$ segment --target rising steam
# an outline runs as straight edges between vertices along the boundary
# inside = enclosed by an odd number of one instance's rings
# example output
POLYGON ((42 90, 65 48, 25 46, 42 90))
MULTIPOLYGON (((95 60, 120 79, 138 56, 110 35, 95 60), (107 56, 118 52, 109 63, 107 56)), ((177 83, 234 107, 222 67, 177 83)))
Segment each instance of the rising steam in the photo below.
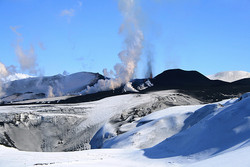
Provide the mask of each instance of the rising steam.
POLYGON ((16 31, 20 27, 10 27, 13 32, 17 35, 17 41, 15 45, 15 52, 22 71, 27 71, 31 74, 37 75, 39 71, 37 69, 37 60, 36 55, 34 49, 32 45, 29 46, 31 47, 27 50, 24 50, 21 44, 23 40, 22 34, 16 31))
POLYGON ((4 80, 8 75, 9 73, 7 69, 4 64, 3 65, 0 61, 0 97, 1 97, 5 94, 2 89, 3 84, 4 80))
POLYGON ((119 9, 122 14, 124 18, 124 22, 120 27, 120 33, 125 35, 125 39, 124 41, 125 45, 125 49, 118 54, 118 55, 122 63, 118 63, 114 66, 114 70, 109 71, 106 69, 103 70, 104 75, 112 78, 109 80, 99 80, 97 84, 92 87, 88 87, 83 93, 94 93, 99 91, 103 91, 117 88, 126 83, 129 88, 129 84, 127 84, 134 76, 136 67, 142 53, 144 36, 139 23, 137 16, 138 10, 137 12, 136 4, 135 0, 119 0, 119 9))
MULTIPOLYGON (((17 40, 15 46, 15 52, 18 59, 19 64, 22 71, 26 71, 30 73, 31 74, 38 74, 36 59, 36 55, 33 46, 31 45, 29 50, 24 50, 21 44, 23 40, 22 34, 17 31, 17 29, 20 27, 14 27, 10 26, 10 29, 16 34, 17 38, 17 40)), ((6 66, 2 63, 0 61, 0 97, 4 96, 5 94, 4 90, 3 92, 3 87, 7 88, 5 87, 8 85, 4 84, 7 80, 8 82, 8 77, 13 74, 16 73, 16 67, 12 65, 6 68, 6 66)))

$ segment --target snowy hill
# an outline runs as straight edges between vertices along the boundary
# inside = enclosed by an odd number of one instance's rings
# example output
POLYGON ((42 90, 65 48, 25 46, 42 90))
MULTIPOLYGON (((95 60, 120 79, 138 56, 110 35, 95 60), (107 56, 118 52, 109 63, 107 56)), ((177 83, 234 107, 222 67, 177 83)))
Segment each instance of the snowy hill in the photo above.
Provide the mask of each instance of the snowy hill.
POLYGON ((5 141, 5 145, 16 147, 23 150, 29 149, 50 151, 51 148, 58 151, 64 148, 68 151, 72 149, 77 150, 88 149, 87 142, 91 141, 91 147, 98 146, 105 149, 100 149, 75 152, 41 153, 17 151, 16 149, 0 146, 0 166, 101 166, 145 166, 185 166, 189 167, 222 166, 222 167, 237 166, 248 167, 250 164, 249 156, 250 148, 250 93, 245 94, 239 98, 225 100, 220 102, 208 104, 198 104, 200 102, 186 95, 170 91, 160 91, 147 94, 133 94, 117 96, 106 98, 99 101, 71 105, 44 105, 22 106, 4 106, 0 107, 0 132, 1 142, 5 141), (27 139, 32 137, 32 141, 27 139))
POLYGON ((10 73, 5 66, 5 65, 0 62, 0 83, 1 81, 4 82, 8 82, 16 80, 28 78, 33 76, 26 75, 28 74, 18 73, 10 73))
POLYGON ((5 83, 17 80, 29 78, 34 76, 31 76, 26 74, 20 73, 13 73, 15 74, 5 75, 7 76, 2 76, 0 79, 3 83, 5 83))
POLYGON ((80 73, 77 73, 65 76, 63 75, 57 75, 49 77, 33 77, 25 79, 17 80, 3 84, 2 90, 5 94, 5 96, 0 99, 4 102, 8 102, 19 101, 30 99, 35 99, 47 97, 62 96, 79 92, 86 88, 89 85, 93 85, 100 79, 104 77, 99 74, 95 73, 82 72, 78 72, 80 73))
POLYGON ((175 69, 171 70, 167 70, 153 78, 137 79, 132 80, 129 88, 128 83, 114 89, 108 88, 105 87, 105 83, 109 83, 108 78, 104 78, 102 75, 95 73, 82 72, 73 74, 67 76, 59 75, 48 77, 36 77, 20 80, 18 80, 3 84, 1 88, 1 95, 4 94, 0 100, 0 103, 13 103, 17 102, 30 103, 44 103, 48 102, 53 104, 60 103, 76 103, 94 101, 102 99, 107 97, 131 93, 131 92, 144 93, 162 90, 178 90, 207 103, 219 101, 225 99, 231 98, 250 91, 250 79, 245 79, 230 83, 218 80, 211 80, 197 71, 186 71, 179 69, 175 69), (86 93, 87 87, 93 89, 100 80, 105 88, 100 87, 94 91, 87 91, 92 93, 86 93), (39 101, 33 99, 43 99, 39 101), (127 90, 134 90, 132 91, 125 91, 127 90), (50 98, 52 97, 58 97, 56 98, 50 98), (106 79, 108 80, 101 80, 106 79))
POLYGON ((14 146, 20 150, 39 151, 65 151, 86 149, 90 147, 90 143, 94 143, 91 147, 101 147, 103 143, 99 141, 107 140, 111 135, 103 138, 101 134, 97 133, 104 125, 111 126, 112 136, 125 132, 129 130, 126 126, 140 118, 151 113, 173 105, 181 105, 200 104, 201 102, 189 96, 170 91, 163 91, 141 95, 131 94, 111 97, 103 99, 99 101, 85 103, 71 104, 43 104, 31 105, 9 106, 0 106, 0 122, 4 127, 2 130, 0 125, 0 143, 10 146, 14 146), (35 138, 32 134, 38 134, 35 138), (42 144, 46 139, 46 145, 42 144), (49 128, 50 133, 47 132, 49 128))
POLYGON ((17 80, 24 79, 32 77, 34 77, 26 74, 20 73, 13 73, 15 74, 8 75, 4 80, 4 82, 9 82, 17 80))
POLYGON ((239 99, 235 101, 228 101, 225 103, 219 103, 220 105, 216 107, 201 108, 201 109, 195 111, 189 118, 184 121, 184 127, 181 132, 165 140, 159 144, 151 148, 145 150, 145 155, 151 158, 159 158, 176 156, 181 155, 185 156, 196 155, 201 158, 205 158, 238 149, 246 146, 250 146, 250 123, 249 119, 250 113, 250 98, 249 93, 244 95, 239 99))
POLYGON ((212 80, 220 80, 228 82, 232 82, 246 78, 250 78, 250 73, 245 71, 228 71, 224 72, 220 72, 213 75, 209 75, 208 78, 210 78, 212 80))

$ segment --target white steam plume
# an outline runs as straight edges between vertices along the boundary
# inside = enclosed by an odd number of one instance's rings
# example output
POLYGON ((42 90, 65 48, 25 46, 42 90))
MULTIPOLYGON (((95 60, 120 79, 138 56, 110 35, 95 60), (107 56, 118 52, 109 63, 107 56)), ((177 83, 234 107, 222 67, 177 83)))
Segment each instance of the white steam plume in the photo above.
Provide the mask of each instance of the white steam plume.
POLYGON ((119 0, 119 9, 124 17, 124 21, 120 28, 119 32, 125 35, 125 49, 119 53, 119 57, 122 63, 117 63, 114 67, 114 71, 111 70, 109 73, 107 69, 103 70, 104 75, 108 77, 113 77, 109 80, 99 80, 97 84, 92 87, 88 87, 83 93, 85 94, 98 92, 99 91, 103 91, 117 88, 121 86, 121 84, 125 84, 129 82, 134 76, 136 67, 142 53, 144 36, 141 30, 138 18, 137 17, 138 11, 136 5, 135 0, 119 0))
POLYGON ((51 86, 49 86, 48 89, 47 97, 55 97, 54 93, 53 92, 53 87, 51 86))
POLYGON ((4 64, 0 62, 0 76, 1 78, 7 76, 8 75, 8 71, 4 64))
POLYGON ((4 64, 0 62, 0 97, 4 96, 5 94, 3 90, 3 83, 5 79, 8 75, 9 73, 7 69, 4 64))
POLYGON ((36 57, 33 46, 31 45, 29 50, 23 50, 23 49, 19 43, 18 41, 16 48, 15 47, 15 52, 18 58, 18 60, 22 70, 24 71, 28 71, 31 74, 37 74, 36 65, 37 67, 36 61, 36 57))
POLYGON ((154 62, 153 57, 152 45, 150 45, 148 44, 146 51, 146 57, 147 55, 146 60, 147 60, 146 69, 145 78, 152 78, 153 76, 153 68, 152 64, 153 66, 153 60, 154 62))
POLYGON ((137 9, 135 4, 135 0, 120 0, 119 3, 119 8, 124 17, 124 22, 120 28, 120 33, 124 33, 126 37, 125 40, 125 50, 124 50, 119 53, 119 57, 121 61, 121 63, 116 64, 114 68, 115 70, 115 77, 121 80, 121 83, 126 83, 130 81, 134 75, 136 67, 142 53, 144 36, 142 31, 141 30, 139 22, 137 16, 137 9))
POLYGON ((30 49, 25 51, 21 45, 21 44, 23 40, 22 34, 16 31, 18 27, 10 27, 11 29, 17 36, 18 37, 17 40, 15 47, 15 52, 18 59, 19 65, 20 63, 21 70, 26 71, 27 71, 31 74, 37 75, 38 73, 37 66, 38 66, 36 61, 37 61, 36 55, 34 49, 32 45, 30 45, 30 49))

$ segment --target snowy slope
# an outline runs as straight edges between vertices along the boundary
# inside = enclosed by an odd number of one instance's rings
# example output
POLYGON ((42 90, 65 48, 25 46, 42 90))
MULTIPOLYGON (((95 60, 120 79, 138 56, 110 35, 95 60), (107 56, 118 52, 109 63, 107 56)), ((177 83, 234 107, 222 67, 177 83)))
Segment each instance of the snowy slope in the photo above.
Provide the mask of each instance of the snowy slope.
MULTIPOLYGON (((122 134, 109 139, 106 142, 113 140, 115 147, 123 149, 102 149, 73 152, 43 153, 25 152, 10 148, 0 146, 0 166, 74 166, 105 166, 109 167, 114 166, 167 166, 171 167, 175 166, 184 167, 208 167, 213 166, 232 167, 237 166, 246 167, 250 167, 250 161, 249 157, 250 149, 250 92, 237 99, 225 100, 221 102, 210 104, 187 106, 178 106, 154 112, 134 122, 138 126, 130 127, 128 131, 122 134), (145 149, 135 149, 139 145, 145 143, 146 139, 149 142, 170 132, 173 133, 161 141, 153 144, 155 146, 145 149), (139 140, 130 137, 132 136, 138 137, 139 140), (159 129, 158 133, 150 133, 157 132, 159 129)), ((139 101, 130 103, 137 96, 131 95, 115 97, 105 99, 92 103, 86 103, 84 107, 94 109, 87 115, 93 118, 84 123, 84 121, 78 125, 78 131, 82 128, 90 126, 94 122, 104 121, 104 126, 111 123, 103 120, 114 116, 118 109, 124 110, 127 105, 137 106, 143 100, 147 101, 146 98, 137 97, 139 101), (117 105, 111 104, 117 100, 117 105)), ((17 108, 5 107, 3 108, 8 109, 9 113, 17 112, 17 108)), ((19 106, 19 112, 23 113, 26 109, 19 106)))
POLYGON ((223 167, 233 167, 237 166, 244 167, 250 167, 249 151, 250 153, 250 146, 247 146, 228 152, 209 158, 205 160, 198 160, 191 156, 189 157, 182 156, 165 158, 159 159, 151 159, 146 157, 143 150, 133 149, 106 149, 88 150, 76 152, 65 152, 49 153, 27 152, 19 151, 15 149, 2 146, 0 146, 0 166, 9 167, 28 167, 32 166, 41 167, 45 166, 52 167, 100 167, 98 166, 105 167, 168 167, 214 167, 218 166, 223 167))
POLYGON ((20 73, 13 73, 15 74, 8 75, 4 80, 4 82, 9 82, 17 80, 24 79, 32 77, 34 77, 26 74, 20 73))
POLYGON ((10 73, 6 67, 5 66, 5 65, 0 62, 0 81, 4 82, 8 82, 16 80, 28 78, 33 76, 26 75, 28 74, 18 73, 10 73))
POLYGON ((18 101, 30 99, 35 99, 47 97, 62 96, 79 92, 86 88, 88 85, 92 85, 96 83, 98 79, 100 79, 102 76, 96 73, 78 72, 80 73, 77 73, 65 76, 63 75, 57 75, 49 77, 35 77, 9 82, 4 84, 2 90, 5 94, 4 98, 2 98, 2 101, 8 102, 13 101, 18 101))
POLYGON ((191 119, 187 122, 191 127, 182 131, 179 133, 165 140, 159 144, 151 148, 145 150, 145 155, 151 158, 160 158, 176 156, 180 155, 185 156, 197 155, 197 157, 203 158, 216 155, 222 153, 227 150, 230 149, 234 150, 241 147, 244 147, 244 145, 249 145, 250 135, 250 99, 249 94, 246 94, 238 100, 232 103, 226 103, 210 112, 207 116, 203 117, 202 113, 198 114, 194 114, 189 117, 191 119), (198 119, 201 115, 204 119, 198 119), (197 122, 195 121, 200 120, 197 122))
POLYGON ((19 73, 15 73, 13 74, 3 76, 2 74, 2 77, 0 73, 0 77, 1 76, 0 80, 4 83, 5 83, 17 80, 29 78, 34 76, 26 75, 28 74, 19 73))
POLYGON ((56 104, 9 106, 0 106, 0 143, 17 148, 21 150, 38 151, 66 151, 88 149, 90 148, 89 142, 92 147, 100 147, 107 138, 118 135, 117 131, 123 131, 123 133, 130 129, 125 130, 124 127, 146 115, 155 111, 174 105, 200 104, 200 101, 188 96, 170 91, 161 91, 152 93, 139 95, 135 94, 131 94, 111 97, 103 99, 98 101, 85 103, 73 104, 56 104), (109 130, 113 132, 111 136, 103 136, 102 133, 97 133, 102 127, 110 124, 109 130))
POLYGON ((250 78, 250 73, 245 71, 228 71, 224 72, 220 72, 213 75, 206 76, 210 79, 213 80, 220 80, 228 82, 232 82, 242 79, 246 78, 250 78))

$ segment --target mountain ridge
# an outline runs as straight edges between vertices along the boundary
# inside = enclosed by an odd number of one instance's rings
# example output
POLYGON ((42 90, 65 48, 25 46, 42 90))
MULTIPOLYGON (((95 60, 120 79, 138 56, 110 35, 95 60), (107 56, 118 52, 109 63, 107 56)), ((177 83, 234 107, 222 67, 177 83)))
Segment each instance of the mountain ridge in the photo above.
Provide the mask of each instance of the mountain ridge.
MULTIPOLYGON (((188 71, 180 69, 173 69, 169 70, 166 70, 159 74, 153 78, 137 79, 131 80, 133 87, 138 90, 139 93, 145 93, 153 91, 168 90, 174 89, 187 94, 195 97, 204 102, 214 102, 222 100, 227 98, 236 97, 240 94, 250 91, 250 79, 244 79, 229 83, 224 81, 218 80, 212 80, 204 75, 197 71, 188 71)), ((49 96, 49 92, 50 86, 52 96, 72 95, 74 96, 62 100, 50 101, 50 103, 76 103, 99 100, 103 98, 124 94, 133 93, 137 92, 124 92, 124 84, 113 90, 109 90, 95 93, 91 94, 81 95, 76 93, 84 90, 88 86, 90 87, 97 83, 98 79, 109 79, 97 73, 80 72, 65 76, 61 75, 57 75, 49 77, 31 78, 20 80, 15 81, 11 82, 9 90, 9 96, 13 95, 18 101, 35 98, 44 98, 49 96), (47 85, 40 92, 36 92, 36 94, 27 94, 31 92, 34 93, 34 89, 26 89, 26 91, 22 90, 22 92, 15 90, 15 82, 17 86, 19 82, 24 82, 20 84, 24 86, 28 83, 25 82, 31 80, 40 80, 38 85, 47 85), (83 80, 78 78, 83 74, 87 74, 95 77, 86 82, 84 78, 83 80), (69 84, 60 85, 62 78, 71 78, 66 82, 69 84), (16 96, 21 94, 26 93, 27 97, 18 99, 16 96), (56 92, 58 88, 59 89, 63 90, 61 94, 56 92), (74 85, 75 83, 79 86, 74 85), (81 82, 85 82, 84 84, 81 82)), ((36 90, 38 88, 33 86, 36 90)))

